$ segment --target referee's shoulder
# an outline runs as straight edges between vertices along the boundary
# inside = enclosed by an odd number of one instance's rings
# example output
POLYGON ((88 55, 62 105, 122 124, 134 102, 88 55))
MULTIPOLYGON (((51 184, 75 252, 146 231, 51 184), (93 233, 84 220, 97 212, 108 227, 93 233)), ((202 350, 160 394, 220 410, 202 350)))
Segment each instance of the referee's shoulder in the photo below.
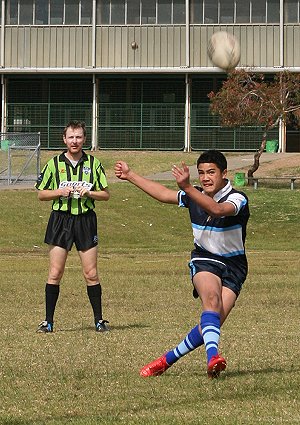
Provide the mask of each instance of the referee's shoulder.
POLYGON ((50 167, 51 168, 54 166, 55 162, 58 162, 59 158, 60 155, 54 155, 54 156, 47 160, 47 162, 46 162, 44 167, 46 168, 50 167), (56 159, 57 157, 57 161, 56 159))
POLYGON ((90 151, 82 150, 82 154, 88 158, 89 160, 92 156, 96 161, 97 157, 90 151))
POLYGON ((56 161, 59 161, 61 156, 61 153, 58 153, 56 154, 50 158, 47 162, 48 164, 52 163, 56 161))
POLYGON ((98 157, 94 154, 89 152, 88 154, 86 151, 84 151, 89 161, 90 161, 91 157, 93 160, 93 162, 96 167, 101 166, 102 166, 102 163, 99 157, 98 157))

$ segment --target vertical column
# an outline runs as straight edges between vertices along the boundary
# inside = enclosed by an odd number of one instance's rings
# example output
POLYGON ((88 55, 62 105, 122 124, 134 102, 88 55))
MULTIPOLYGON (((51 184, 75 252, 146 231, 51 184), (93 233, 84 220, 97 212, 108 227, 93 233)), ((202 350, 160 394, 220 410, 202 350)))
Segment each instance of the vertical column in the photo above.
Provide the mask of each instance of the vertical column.
POLYGON ((6 78, 4 78, 4 74, 2 74, 1 77, 1 104, 2 108, 1 125, 1 133, 5 133, 6 131, 6 116, 7 106, 7 102, 6 91, 7 93, 6 86, 6 78))
POLYGON ((186 35, 185 33, 186 41, 186 61, 185 65, 188 69, 190 66, 190 11, 189 0, 186 0, 186 35))
POLYGON ((95 74, 93 74, 93 96, 92 117, 92 146, 91 150, 94 151, 98 149, 99 148, 98 143, 98 79, 97 79, 95 74))
POLYGON ((92 9, 92 67, 95 68, 96 66, 96 0, 93 0, 92 9))
POLYGON ((3 68, 5 67, 5 14, 6 16, 5 7, 5 0, 1 0, 1 31, 0 35, 1 39, 0 44, 1 53, 0 54, 0 67, 3 68))
POLYGON ((191 151, 190 138, 190 89, 191 81, 188 73, 186 73, 185 78, 185 137, 184 150, 185 152, 189 152, 191 151))
POLYGON ((279 65, 280 67, 284 67, 285 63, 284 65, 284 0, 280 0, 280 36, 279 34, 280 40, 280 44, 279 59, 280 63, 279 65))

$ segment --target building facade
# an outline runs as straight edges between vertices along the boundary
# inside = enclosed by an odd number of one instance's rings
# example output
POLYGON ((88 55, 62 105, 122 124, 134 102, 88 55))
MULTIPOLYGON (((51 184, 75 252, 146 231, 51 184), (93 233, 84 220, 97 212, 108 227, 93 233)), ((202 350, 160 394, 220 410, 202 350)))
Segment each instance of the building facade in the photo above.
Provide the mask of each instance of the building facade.
MULTIPOLYGON (((240 67, 271 74, 287 69, 300 73, 300 0, 1 0, 0 64, 2 97, 1 108, 1 132, 21 131, 40 132, 42 148, 61 148, 61 131, 69 119, 85 119, 89 132, 89 142, 92 148, 109 149, 140 149, 199 150, 215 147, 224 150, 257 150, 261 136, 261 129, 250 127, 232 129, 220 127, 218 118, 210 115, 208 93, 219 88, 227 75, 211 64, 207 54, 208 41, 214 32, 222 30, 234 34, 240 42, 241 54, 240 67)), ((281 151, 300 151, 300 131, 292 127, 274 129, 270 137, 279 140, 281 151)))

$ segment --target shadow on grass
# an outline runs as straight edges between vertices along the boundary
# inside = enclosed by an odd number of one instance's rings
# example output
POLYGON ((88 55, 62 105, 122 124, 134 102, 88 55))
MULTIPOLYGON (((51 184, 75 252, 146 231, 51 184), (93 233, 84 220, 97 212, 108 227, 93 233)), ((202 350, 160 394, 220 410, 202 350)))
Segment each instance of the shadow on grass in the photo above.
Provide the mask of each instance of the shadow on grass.
POLYGON ((291 373, 296 374, 300 372, 300 367, 293 367, 292 369, 290 365, 286 365, 286 367, 276 368, 271 367, 262 369, 248 370, 244 370, 228 371, 222 375, 222 377, 227 378, 235 377, 239 376, 256 375, 261 375, 277 373, 291 373))
MULTIPOLYGON (((0 416, 0 421, 1 425, 42 425, 53 424, 62 425, 72 424, 85 425, 101 425, 99 424, 113 425, 124 422, 123 418, 118 415, 119 414, 113 415, 114 414, 109 415, 89 416, 74 414, 68 414, 70 415, 51 416, 51 419, 38 419, 30 420, 15 418, 9 416, 5 418, 0 416)), ((129 423, 126 420, 125 423, 129 423)))
MULTIPOLYGON (((119 330, 123 330, 140 329, 147 328, 151 327, 148 325, 140 324, 134 323, 136 324, 116 325, 109 326, 110 330, 110 331, 119 330)), ((55 331, 56 333, 65 332, 69 332, 88 331, 95 331, 95 327, 93 326, 88 325, 86 326, 80 326, 73 328, 64 328, 56 329, 55 331)))
MULTIPOLYGON (((260 369, 250 370, 238 370, 230 371, 226 370, 225 372, 221 373, 219 377, 214 379, 208 379, 208 381, 213 382, 218 382, 226 380, 232 378, 249 376, 254 375, 264 375, 276 373, 280 374, 284 373, 289 374, 289 373, 298 374, 300 371, 300 367, 294 367, 292 370, 290 366, 286 365, 285 367, 279 368, 272 368, 272 367, 260 369)), ((178 371, 174 368, 168 370, 164 376, 170 378, 174 377, 178 378, 184 376, 187 372, 180 370, 178 371)), ((202 376, 206 377, 206 373, 205 369, 200 369, 199 367, 199 371, 193 373, 189 373, 189 376, 199 377, 202 376)), ((149 379, 159 379, 161 378, 156 376, 149 379)))

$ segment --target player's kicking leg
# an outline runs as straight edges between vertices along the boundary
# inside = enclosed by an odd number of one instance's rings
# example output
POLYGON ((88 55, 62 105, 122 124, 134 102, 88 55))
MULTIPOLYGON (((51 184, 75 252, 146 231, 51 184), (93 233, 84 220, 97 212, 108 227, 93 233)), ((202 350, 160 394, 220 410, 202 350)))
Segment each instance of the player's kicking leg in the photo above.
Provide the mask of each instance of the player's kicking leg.
POLYGON ((156 376, 160 375, 172 365, 176 362, 182 357, 194 350, 203 344, 203 339, 200 330, 199 325, 196 325, 179 344, 177 347, 169 351, 161 357, 146 365, 140 370, 140 375, 143 377, 156 376))
MULTIPOLYGON (((162 374, 182 357, 204 344, 204 340, 199 325, 196 325, 178 345, 177 347, 163 355, 157 359, 144 366, 140 371, 140 376, 145 377, 158 376, 162 374)), ((222 299, 221 324, 223 324, 228 315, 234 306, 236 299, 236 294, 228 288, 224 287, 222 289, 222 299)), ((209 364, 208 365, 208 374, 209 378, 214 378, 218 377, 220 372, 226 368, 226 360, 222 357, 218 355, 217 357, 212 356, 209 364)))

